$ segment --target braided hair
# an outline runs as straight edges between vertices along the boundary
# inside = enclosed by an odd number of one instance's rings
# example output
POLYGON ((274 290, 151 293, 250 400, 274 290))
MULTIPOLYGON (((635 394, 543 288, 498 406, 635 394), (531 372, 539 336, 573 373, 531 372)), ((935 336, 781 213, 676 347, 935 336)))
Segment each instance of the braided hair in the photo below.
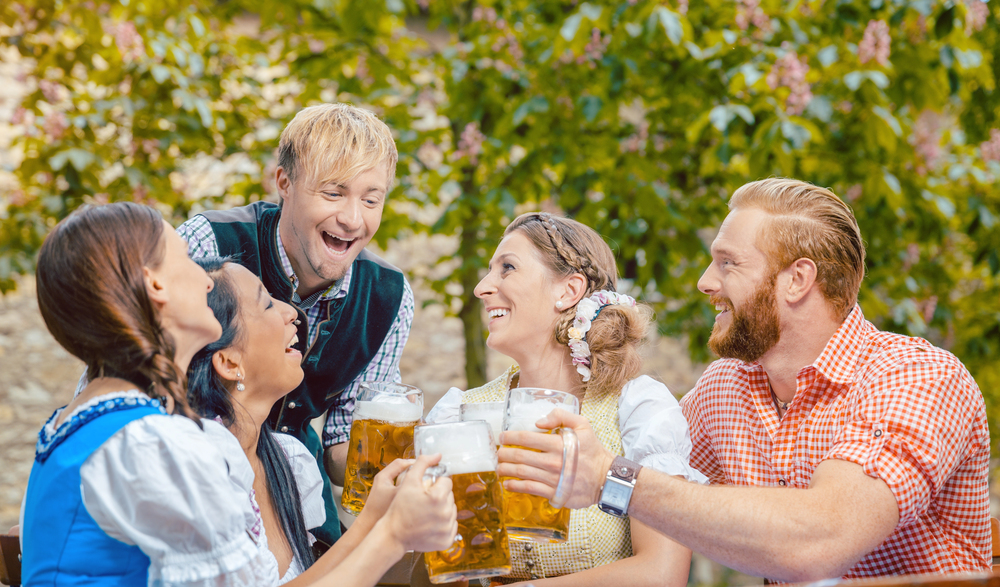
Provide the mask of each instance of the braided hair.
POLYGON ((150 207, 129 202, 120 202, 101 206, 80 208, 59 223, 47 237, 39 252, 36 275, 38 303, 41 315, 56 341, 72 354, 87 364, 87 378, 116 377, 129 381, 152 397, 167 396, 173 399, 175 412, 188 416, 200 425, 200 421, 188 405, 185 375, 174 362, 176 347, 172 336, 161 326, 155 306, 147 295, 143 267, 158 267, 165 255, 163 220, 159 213, 150 207))
MULTIPOLYGON (((522 214, 505 229, 504 237, 518 230, 529 239, 538 251, 542 261, 556 277, 566 277, 578 273, 588 279, 584 299, 597 291, 617 291, 617 268, 614 256, 610 248, 596 231, 580 222, 542 212, 522 214)), ((605 307, 594 320, 586 338, 591 354, 591 380, 585 384, 590 393, 619 393, 626 383, 637 376, 641 370, 642 360, 639 350, 645 339, 652 317, 650 307, 638 303, 634 308, 617 305, 605 307)), ((576 306, 562 310, 555 327, 554 336, 560 344, 569 344, 568 331, 576 314, 576 306)))

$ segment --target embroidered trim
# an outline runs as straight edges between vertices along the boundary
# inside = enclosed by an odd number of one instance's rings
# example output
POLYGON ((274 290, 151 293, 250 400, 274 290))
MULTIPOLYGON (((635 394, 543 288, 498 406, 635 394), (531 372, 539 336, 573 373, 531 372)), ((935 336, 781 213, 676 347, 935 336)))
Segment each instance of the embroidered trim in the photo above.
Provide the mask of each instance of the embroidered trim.
POLYGON ((108 413, 142 407, 155 407, 163 414, 167 413, 161 405, 159 400, 151 398, 136 390, 115 392, 95 398, 76 408, 70 416, 56 429, 54 423, 65 409, 61 408, 55 411, 40 431, 38 437, 35 460, 40 463, 44 463, 50 455, 52 451, 74 432, 84 425, 97 418, 108 413))

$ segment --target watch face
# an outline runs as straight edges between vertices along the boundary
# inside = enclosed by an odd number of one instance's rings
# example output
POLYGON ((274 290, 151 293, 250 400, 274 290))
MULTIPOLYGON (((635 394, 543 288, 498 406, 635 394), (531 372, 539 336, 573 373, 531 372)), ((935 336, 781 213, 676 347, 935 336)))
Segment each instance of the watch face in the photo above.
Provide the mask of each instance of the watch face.
POLYGON ((601 498, 601 502, 621 511, 625 510, 628 504, 632 492, 631 487, 620 483, 609 480, 605 485, 601 498))

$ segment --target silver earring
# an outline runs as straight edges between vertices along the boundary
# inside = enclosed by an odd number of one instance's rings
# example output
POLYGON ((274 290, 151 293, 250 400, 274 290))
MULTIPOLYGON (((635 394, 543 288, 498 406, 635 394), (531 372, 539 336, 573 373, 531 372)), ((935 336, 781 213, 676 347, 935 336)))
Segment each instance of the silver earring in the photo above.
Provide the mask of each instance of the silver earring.
POLYGON ((245 391, 245 386, 243 382, 243 376, 242 374, 238 372, 237 375, 238 377, 238 381, 236 386, 236 390, 240 392, 245 391))
POLYGON ((559 300, 555 302, 555 306, 557 309, 561 309, 563 308, 563 304, 562 300, 559 300))

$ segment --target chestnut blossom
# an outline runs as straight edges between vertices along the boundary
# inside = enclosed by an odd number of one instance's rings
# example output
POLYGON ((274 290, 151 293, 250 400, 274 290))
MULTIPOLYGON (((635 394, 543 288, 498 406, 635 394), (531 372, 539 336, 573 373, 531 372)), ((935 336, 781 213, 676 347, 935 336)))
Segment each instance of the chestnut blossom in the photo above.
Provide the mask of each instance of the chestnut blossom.
POLYGON ((1000 129, 990 129, 990 139, 980 144, 980 149, 981 155, 984 161, 993 161, 1000 162, 1000 129))
POLYGON ((770 19, 760 6, 760 0, 738 0, 737 12, 735 20, 738 27, 742 30, 746 31, 751 24, 766 33, 771 31, 771 26, 770 19))
POLYGON ((858 47, 859 62, 863 64, 873 59, 883 66, 888 65, 889 61, 891 40, 888 25, 885 21, 879 20, 870 20, 866 28, 861 42, 858 47))
POLYGON ((800 115, 812 99, 811 88, 805 77, 810 69, 804 58, 800 59, 795 51, 788 51, 775 62, 766 78, 767 85, 773 90, 784 87, 789 89, 790 93, 786 99, 785 110, 792 115, 800 115))
POLYGON ((987 4, 981 0, 966 0, 965 34, 970 35, 983 29, 989 14, 989 8, 987 4))
POLYGON ((482 151, 482 145, 486 137, 479 131, 479 122, 470 122, 465 127, 460 137, 458 144, 458 148, 454 153, 454 158, 462 158, 468 156, 473 165, 478 164, 478 156, 482 151))

